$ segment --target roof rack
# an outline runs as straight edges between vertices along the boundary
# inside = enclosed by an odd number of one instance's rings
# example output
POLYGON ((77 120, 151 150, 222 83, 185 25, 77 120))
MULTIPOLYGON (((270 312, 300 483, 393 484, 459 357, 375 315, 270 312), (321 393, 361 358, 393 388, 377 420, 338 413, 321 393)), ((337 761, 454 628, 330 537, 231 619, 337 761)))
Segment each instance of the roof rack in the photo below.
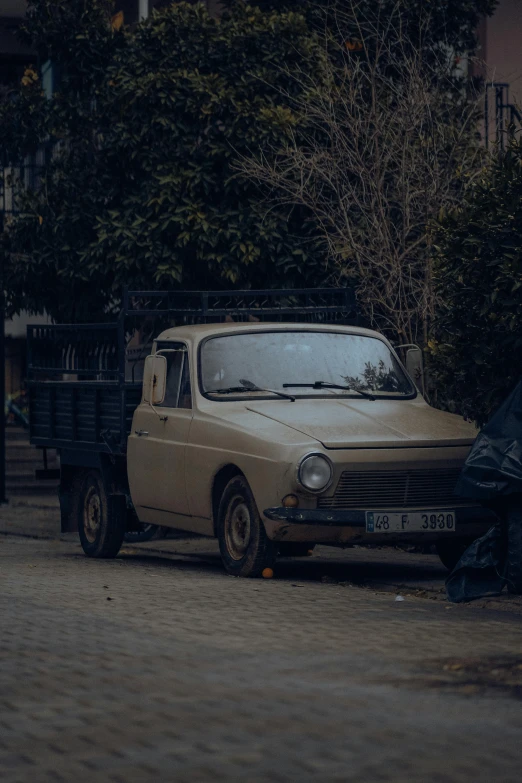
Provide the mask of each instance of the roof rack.
POLYGON ((357 323, 356 297, 353 288, 333 289, 283 289, 239 291, 181 291, 169 292, 124 290, 121 317, 134 316, 142 317, 157 316, 168 316, 183 324, 220 322, 225 318, 238 321, 253 320, 297 321, 353 324, 357 323))

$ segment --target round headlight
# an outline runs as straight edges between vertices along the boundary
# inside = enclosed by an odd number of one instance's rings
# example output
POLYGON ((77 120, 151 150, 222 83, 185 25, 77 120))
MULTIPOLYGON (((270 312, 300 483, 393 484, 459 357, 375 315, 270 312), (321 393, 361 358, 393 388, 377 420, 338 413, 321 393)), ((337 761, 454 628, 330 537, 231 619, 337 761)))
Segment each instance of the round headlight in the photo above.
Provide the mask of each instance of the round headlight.
POLYGON ((332 466, 330 462, 325 456, 318 454, 306 456, 301 462, 298 471, 298 478, 301 485, 306 489, 313 492, 318 492, 326 489, 332 480, 333 472, 332 466))

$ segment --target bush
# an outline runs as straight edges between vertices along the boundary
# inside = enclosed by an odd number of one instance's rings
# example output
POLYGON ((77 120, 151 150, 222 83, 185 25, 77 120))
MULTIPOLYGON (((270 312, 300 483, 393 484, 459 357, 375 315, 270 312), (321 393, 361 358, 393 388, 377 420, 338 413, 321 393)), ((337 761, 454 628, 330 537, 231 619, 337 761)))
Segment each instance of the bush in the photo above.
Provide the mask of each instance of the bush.
POLYGON ((222 0, 225 6, 231 7, 248 2, 265 10, 293 10, 305 14, 310 23, 324 27, 325 18, 329 21, 336 34, 361 35, 360 24, 374 23, 379 18, 386 21, 399 13, 403 21, 403 35, 410 39, 414 47, 419 45, 419 31, 422 30, 423 46, 434 49, 441 48, 454 50, 458 55, 475 50, 476 44, 476 31, 482 18, 492 14, 498 5, 499 0, 438 0, 432 3, 415 0, 356 0, 352 3, 342 0, 222 0), (426 15, 430 16, 429 30, 426 35, 425 24, 426 15), (340 15, 348 24, 338 25, 340 15))
MULTIPOLYGON (((431 37, 431 6, 422 14, 422 46, 403 31, 408 18, 400 3, 381 19, 359 19, 359 41, 339 39, 337 29, 325 28, 321 40, 329 56, 319 63, 314 75, 295 73, 295 80, 308 88, 289 101, 296 114, 308 122, 309 131, 305 138, 290 134, 284 145, 265 145, 241 164, 241 170, 282 195, 286 202, 303 205, 313 214, 324 235, 332 268, 337 270, 337 281, 355 285, 364 323, 386 333, 393 341, 426 345, 434 310, 430 223, 444 207, 458 205, 470 180, 481 168, 484 151, 477 137, 478 100, 467 80, 455 74, 453 58, 436 50, 431 37)), ((359 0, 345 0, 337 18, 340 28, 350 28, 360 10, 359 0)))
MULTIPOLYGON (((314 70, 320 53, 303 17, 296 13, 268 13, 240 5, 215 21, 201 5, 177 4, 153 15, 134 30, 119 34, 99 31, 105 0, 96 0, 94 15, 80 15, 97 51, 103 50, 103 68, 92 75, 89 38, 81 35, 77 44, 65 37, 65 49, 60 49, 57 25, 67 14, 36 14, 41 49, 48 34, 54 60, 62 66, 63 80, 41 120, 61 142, 43 176, 42 188, 28 199, 25 212, 8 231, 4 247, 7 258, 6 280, 10 310, 44 308, 58 320, 81 320, 102 317, 126 283, 135 288, 246 288, 320 284, 326 275, 324 256, 319 247, 313 223, 305 209, 267 204, 257 186, 233 170, 234 158, 278 141, 284 124, 299 132, 298 122, 282 96, 300 89, 280 64, 306 72, 314 70), (79 97, 82 62, 90 74, 79 97), (75 57, 75 45, 80 47, 81 58, 75 57)), ((90 6, 85 0, 74 0, 75 6, 90 6)))
POLYGON ((482 425, 520 379, 522 372, 521 354, 522 350, 522 139, 512 138, 505 153, 499 152, 469 191, 460 208, 442 218, 437 229, 435 274, 437 293, 441 304, 431 344, 433 373, 437 383, 437 394, 440 405, 458 411, 482 425))

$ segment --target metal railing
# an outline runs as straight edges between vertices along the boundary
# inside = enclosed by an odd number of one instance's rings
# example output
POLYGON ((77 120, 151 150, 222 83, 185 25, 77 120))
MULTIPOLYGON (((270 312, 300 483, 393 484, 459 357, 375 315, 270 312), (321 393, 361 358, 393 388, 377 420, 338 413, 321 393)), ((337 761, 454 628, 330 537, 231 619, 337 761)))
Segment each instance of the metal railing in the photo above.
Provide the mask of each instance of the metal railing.
POLYGON ((48 377, 80 374, 96 380, 117 380, 120 367, 119 324, 38 325, 27 327, 27 362, 29 379, 42 376, 48 377))
POLYGON ((173 321, 170 325, 175 325, 220 322, 226 319, 238 322, 267 321, 356 324, 357 320, 356 298, 354 288, 319 289, 278 289, 231 291, 179 291, 169 292, 124 290, 121 317, 167 317, 173 321))
POLYGON ((491 144, 496 144, 501 150, 505 149, 509 128, 522 127, 522 116, 515 104, 510 102, 509 90, 510 84, 503 82, 493 82, 485 84, 484 103, 484 141, 487 150, 491 144))

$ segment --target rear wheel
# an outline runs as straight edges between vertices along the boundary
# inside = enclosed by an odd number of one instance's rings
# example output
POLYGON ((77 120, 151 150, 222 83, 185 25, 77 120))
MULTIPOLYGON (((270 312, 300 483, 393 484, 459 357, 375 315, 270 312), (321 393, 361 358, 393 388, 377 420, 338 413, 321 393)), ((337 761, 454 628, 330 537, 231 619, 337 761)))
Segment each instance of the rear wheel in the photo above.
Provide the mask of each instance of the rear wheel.
POLYGON ((442 563, 449 571, 453 570, 466 550, 474 540, 470 538, 449 539, 445 538, 443 539, 439 539, 436 543, 437 552, 442 563))
POLYGON ((508 499, 505 517, 505 525, 507 537, 507 554, 505 575, 508 591, 513 594, 522 594, 522 496, 516 496, 508 499))
POLYGON ((102 558, 112 558, 117 555, 122 544, 126 526, 126 504, 124 499, 120 502, 120 497, 111 497, 107 495, 101 475, 96 471, 89 471, 84 477, 80 485, 77 498, 78 508, 78 524, 80 541, 85 554, 91 557, 102 558))
POLYGON ((274 565, 277 554, 277 545, 268 539, 250 488, 244 476, 239 475, 233 478, 227 485, 223 493, 219 508, 217 524, 217 532, 222 560, 226 571, 234 576, 251 577, 260 576, 263 570, 274 565))

